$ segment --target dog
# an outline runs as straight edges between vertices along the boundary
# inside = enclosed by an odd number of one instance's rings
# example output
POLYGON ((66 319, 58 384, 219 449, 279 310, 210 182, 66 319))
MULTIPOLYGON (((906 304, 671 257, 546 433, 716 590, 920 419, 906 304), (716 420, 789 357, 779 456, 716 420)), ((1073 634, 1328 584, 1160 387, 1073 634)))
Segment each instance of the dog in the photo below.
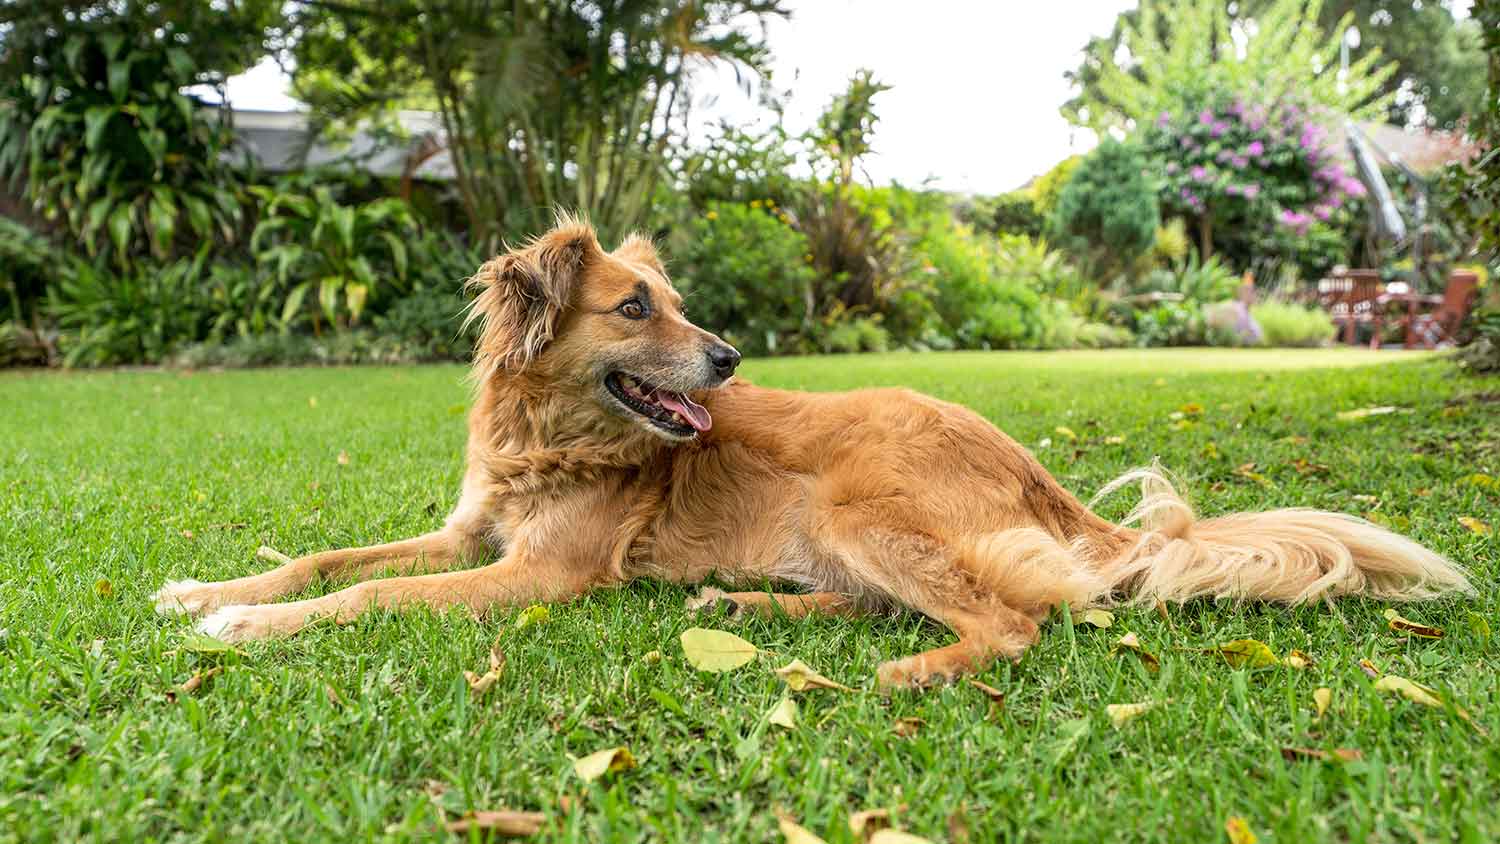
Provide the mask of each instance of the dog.
POLYGON ((703 591, 688 604, 799 617, 814 613, 845 615, 902 607, 924 614, 957 634, 954 644, 884 663, 876 673, 880 687, 922 686, 982 669, 997 658, 1020 659, 1053 607, 1233 597, 1295 604, 1347 594, 1408 601, 1471 588, 1460 567, 1416 543, 1354 516, 1290 508, 1199 521, 1157 468, 1137 470, 1105 488, 1141 483, 1143 500, 1121 525, 1100 518, 1064 488, 1022 446, 967 408, 906 390, 878 389, 819 395, 761 388, 734 375, 741 355, 721 338, 690 323, 653 242, 633 235, 607 253, 588 224, 562 216, 553 230, 484 264, 469 283, 476 292, 469 318, 478 322, 465 472, 458 503, 440 530, 400 542, 312 554, 260 574, 217 583, 169 582, 153 597, 159 610, 203 615, 197 629, 230 642, 293 634, 318 618, 347 623, 371 608, 467 606, 476 612, 568 599, 645 576, 690 585, 713 578, 729 585, 793 584, 792 593, 703 591), (275 604, 321 578, 363 581, 321 597, 275 604))

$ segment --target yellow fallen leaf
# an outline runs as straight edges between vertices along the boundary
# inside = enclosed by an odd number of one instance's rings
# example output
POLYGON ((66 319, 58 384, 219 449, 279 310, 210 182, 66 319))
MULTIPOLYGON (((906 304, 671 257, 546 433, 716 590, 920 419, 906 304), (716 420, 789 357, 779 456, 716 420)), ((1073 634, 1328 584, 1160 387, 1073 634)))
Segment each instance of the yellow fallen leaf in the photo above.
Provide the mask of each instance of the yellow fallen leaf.
POLYGON ((1076 442, 1078 438, 1077 434, 1071 429, 1066 426, 1056 426, 1054 432, 1071 442, 1076 442))
POLYGON ((824 840, 798 824, 789 817, 783 816, 778 819, 779 828, 787 844, 825 844, 824 840))
POLYGON ((896 720, 891 727, 895 735, 905 738, 915 736, 926 723, 924 719, 917 717, 904 717, 896 720))
POLYGON ((1388 625, 1391 630, 1399 632, 1405 632, 1420 638, 1435 639, 1443 638, 1444 630, 1439 627, 1420 624, 1405 618, 1398 614, 1396 610, 1388 608, 1384 613, 1384 617, 1388 620, 1388 625))
POLYGON ((550 619, 550 609, 547 605, 533 604, 518 613, 515 624, 518 630, 534 624, 544 623, 550 619))
POLYGON ((1256 464, 1252 462, 1243 464, 1236 468, 1234 474, 1252 481, 1264 487, 1271 487, 1275 484, 1262 474, 1254 471, 1256 464))
MULTIPOLYGON (((1375 682, 1374 687, 1377 691, 1397 694, 1412 702, 1425 706, 1437 708, 1446 708, 1443 702, 1434 690, 1398 676, 1392 675, 1385 675, 1375 682)), ((1487 731, 1472 719, 1471 715, 1464 708, 1454 705, 1453 709, 1455 713, 1472 727, 1482 736, 1488 736, 1487 731)))
POLYGON ((753 644, 729 632, 693 627, 683 632, 680 637, 685 657, 689 663, 700 670, 715 672, 724 672, 742 666, 755 658, 758 650, 753 644))
POLYGON ((890 826, 890 809, 882 809, 863 810, 851 814, 848 819, 848 826, 857 841, 865 841, 876 832, 890 826))
POLYGON ((991 700, 992 706, 996 706, 1003 705, 1006 696, 1004 692, 994 687, 977 680, 971 679, 967 679, 968 684, 974 687, 982 692, 991 700))
POLYGON ((576 774, 586 782, 591 782, 609 773, 616 773, 636 767, 636 761, 628 749, 621 746, 604 749, 575 760, 573 766, 576 774))
POLYGON ((1359 659, 1358 665, 1362 672, 1366 674, 1369 678, 1374 679, 1378 678, 1382 673, 1378 667, 1370 660, 1366 658, 1359 659))
POLYGON ((1073 612, 1073 619, 1074 623, 1085 623, 1101 629, 1109 628, 1114 622, 1114 616, 1109 611, 1096 608, 1073 612))
POLYGON ((1126 439, 1123 435, 1113 435, 1105 438, 1104 440, 1105 444, 1112 445, 1119 445, 1124 443, 1126 439))
POLYGON ((1332 692, 1330 688, 1326 687, 1319 687, 1313 693, 1313 697, 1316 713, 1314 719, 1316 721, 1321 719, 1331 704, 1332 692))
POLYGON ((1186 416, 1198 416, 1203 414, 1204 410, 1203 406, 1196 402, 1191 402, 1181 406, 1180 412, 1186 416))
POLYGON ((1500 483, 1493 477, 1487 474, 1481 473, 1474 473, 1463 478, 1462 481, 1470 485, 1483 489, 1495 489, 1500 488, 1500 483))
POLYGON ((1486 536, 1492 533, 1492 529, 1490 525, 1476 518, 1467 516, 1463 516, 1458 518, 1459 523, 1475 534, 1482 536, 1486 536))
POLYGON ((775 671, 793 691, 802 691, 810 689, 836 689, 846 691, 854 691, 848 687, 827 678, 813 670, 799 659, 794 659, 791 663, 775 671))
POLYGON ((1225 821, 1225 828, 1230 844, 1255 844, 1259 840, 1250 829, 1248 823, 1243 817, 1231 816, 1225 821))
POLYGON ((1139 703, 1127 704, 1111 704, 1106 706, 1106 713, 1110 719, 1112 726, 1116 729, 1120 729, 1131 721, 1161 705, 1159 702, 1148 701, 1139 703))
POLYGON ((538 834, 546 820, 546 815, 539 812, 528 812, 505 810, 496 811, 473 811, 456 820, 447 822, 444 826, 449 833, 464 834, 476 829, 493 836, 524 837, 538 834))
POLYGON ((208 680, 221 672, 222 668, 216 666, 195 674, 182 684, 170 690, 166 694, 167 702, 175 702, 180 694, 184 695, 194 693, 208 680))
POLYGON ((1342 421, 1349 421, 1358 420, 1374 416, 1385 415, 1398 412, 1400 408, 1393 406, 1378 406, 1338 412, 1335 416, 1342 421))
POLYGON ((262 561, 278 565, 285 565, 293 562, 293 558, 274 549, 268 546, 262 545, 257 550, 255 556, 262 561))
POLYGON ((1281 749, 1282 756, 1288 761, 1300 761, 1309 760, 1351 762, 1362 759, 1362 752, 1356 749, 1344 748, 1337 748, 1332 751, 1326 751, 1315 748, 1291 747, 1285 747, 1281 749))
POLYGON ((1123 651, 1133 652, 1150 672, 1159 671, 1160 665, 1158 658, 1145 649, 1141 644, 1135 632, 1128 632, 1120 638, 1110 652, 1112 656, 1117 655, 1123 651))
POLYGON ((489 670, 482 675, 467 670, 463 673, 474 697, 483 696, 500 678, 504 662, 504 655, 497 645, 491 648, 489 656, 489 670))
POLYGON ((350 458, 346 450, 341 450, 338 454, 336 459, 339 466, 349 465, 350 458))
POLYGON ((1314 664, 1314 660, 1307 654, 1297 649, 1292 649, 1284 659, 1283 663, 1295 669, 1304 670, 1310 667, 1314 664))
POLYGON ((1256 668, 1278 665, 1280 661, 1265 643, 1252 639, 1243 639, 1220 644, 1209 651, 1219 653, 1231 667, 1239 668, 1243 667, 1256 668))
POLYGON ((109 597, 113 595, 114 590, 111 582, 105 578, 100 578, 95 581, 94 587, 96 594, 102 597, 109 597))
POLYGON ((769 723, 789 729, 795 729, 798 709, 797 702, 786 696, 769 712, 769 723))
POLYGON ((876 831, 868 840, 868 844, 931 844, 930 840, 916 835, 892 828, 886 828, 876 831))
POLYGON ((1487 620, 1477 612, 1469 611, 1467 616, 1471 630, 1476 637, 1480 639, 1482 645, 1487 645, 1491 635, 1491 629, 1487 620))

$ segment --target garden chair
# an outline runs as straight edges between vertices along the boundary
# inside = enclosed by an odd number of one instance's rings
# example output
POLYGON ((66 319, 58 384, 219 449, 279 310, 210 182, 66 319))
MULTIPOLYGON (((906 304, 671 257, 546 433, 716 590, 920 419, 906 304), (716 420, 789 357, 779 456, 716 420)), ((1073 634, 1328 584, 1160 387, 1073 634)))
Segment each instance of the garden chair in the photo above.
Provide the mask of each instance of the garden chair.
MULTIPOLYGON (((1338 271, 1319 285, 1320 303, 1329 314, 1333 323, 1343 336, 1343 342, 1353 345, 1356 341, 1356 326, 1361 324, 1375 326, 1378 321, 1378 299, 1385 292, 1378 271, 1365 269, 1338 271)), ((1372 341, 1372 348, 1379 348, 1379 333, 1377 330, 1372 341)))
POLYGON ((1443 294, 1394 293, 1382 295, 1376 310, 1375 336, 1371 346, 1378 348, 1381 331, 1380 316, 1390 304, 1406 306, 1398 321, 1404 330, 1404 348, 1411 349, 1419 344, 1428 349, 1436 349, 1439 345, 1453 343, 1455 333, 1467 317, 1478 292, 1478 275, 1470 271, 1456 271, 1450 275, 1443 294), (1422 308, 1433 308, 1423 313, 1422 308))

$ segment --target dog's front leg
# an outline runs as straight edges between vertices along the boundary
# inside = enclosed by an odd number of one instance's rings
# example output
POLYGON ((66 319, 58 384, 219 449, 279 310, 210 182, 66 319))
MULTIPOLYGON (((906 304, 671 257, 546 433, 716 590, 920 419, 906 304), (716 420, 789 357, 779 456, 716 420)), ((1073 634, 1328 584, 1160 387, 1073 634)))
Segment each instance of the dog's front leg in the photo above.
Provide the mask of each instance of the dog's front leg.
POLYGON ((566 600, 586 592, 599 578, 561 566, 545 565, 513 553, 498 562, 478 569, 368 581, 319 598, 279 604, 224 606, 199 621, 198 631, 231 642, 235 642, 289 635, 320 619, 330 619, 344 625, 371 608, 397 609, 421 604, 438 609, 463 605, 478 614, 500 607, 566 600))

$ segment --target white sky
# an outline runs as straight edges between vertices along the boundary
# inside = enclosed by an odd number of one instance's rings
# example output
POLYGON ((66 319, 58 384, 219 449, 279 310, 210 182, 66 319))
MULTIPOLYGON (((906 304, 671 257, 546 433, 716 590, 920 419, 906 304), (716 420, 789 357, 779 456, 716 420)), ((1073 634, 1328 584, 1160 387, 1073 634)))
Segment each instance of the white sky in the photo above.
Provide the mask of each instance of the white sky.
MULTIPOLYGON (((1119 12, 1136 4, 1133 0, 929 0, 917 6, 908 0, 791 0, 792 20, 771 22, 768 41, 773 54, 772 85, 792 91, 786 109, 788 129, 804 130, 858 68, 872 68, 877 79, 894 87, 874 100, 879 121, 867 170, 877 184, 896 179, 912 186, 932 176, 934 185, 947 190, 994 193, 1013 189, 1068 155, 1088 150, 1095 143, 1091 132, 1072 129, 1057 111, 1070 94, 1062 73, 1076 66, 1089 36, 1107 34, 1119 12)), ((237 108, 282 110, 297 106, 287 94, 287 82, 274 63, 267 62, 228 81, 228 100, 237 108)), ((721 73, 697 84, 698 118, 721 115, 739 123, 756 120, 756 105, 736 88, 731 75, 721 73)))

